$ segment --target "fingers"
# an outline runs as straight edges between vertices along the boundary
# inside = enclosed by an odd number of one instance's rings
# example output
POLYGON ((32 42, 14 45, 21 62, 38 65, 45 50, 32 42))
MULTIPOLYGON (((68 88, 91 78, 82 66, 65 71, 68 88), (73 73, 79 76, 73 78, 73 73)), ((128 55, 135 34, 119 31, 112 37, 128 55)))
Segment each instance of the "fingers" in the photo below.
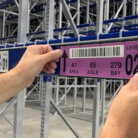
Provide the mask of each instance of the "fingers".
MULTIPOLYGON (((52 47, 50 45, 46 45, 45 47, 45 45, 41 45, 41 46, 43 49, 43 53, 47 53, 53 51, 52 47)), ((55 61, 55 62, 59 62, 59 58, 58 57, 55 61)))
POLYGON ((57 68, 57 65, 55 61, 51 62, 44 67, 43 71, 46 73, 50 74, 51 73, 55 73, 55 69, 57 68))
MULTIPOLYGON (((45 45, 47 46, 43 45, 41 46, 45 49, 45 53, 47 53, 53 51, 52 47, 49 45, 45 45), (47 47, 47 48, 46 49, 46 47, 47 47)), ((58 58, 54 61, 59 62, 59 58, 58 58)))
POLYGON ((59 62, 59 59, 56 59, 55 62, 59 62))
POLYGON ((47 47, 46 51, 47 50, 45 53, 53 51, 52 47, 50 45, 46 45, 47 47))
POLYGON ((58 61, 58 60, 62 55, 63 54, 62 50, 58 49, 59 50, 54 50, 42 55, 40 55, 40 59, 43 63, 45 65, 53 61, 58 61))
POLYGON ((57 66, 56 62, 52 61, 54 62, 50 62, 47 66, 50 68, 56 69, 57 67, 57 66))
POLYGON ((54 61, 46 65, 46 68, 51 69, 56 69, 57 67, 56 61, 55 63, 54 61))
POLYGON ((55 69, 57 68, 56 62, 58 62, 60 57, 61 57, 63 52, 61 52, 63 51, 59 49, 57 50, 53 50, 50 45, 36 45, 38 46, 34 46, 30 47, 30 50, 33 56, 34 54, 36 57, 36 61, 37 65, 41 66, 42 67, 44 72, 49 73, 55 73, 55 69))
POLYGON ((45 68, 44 67, 43 72, 44 72, 48 74, 54 74, 55 73, 55 69, 45 68))

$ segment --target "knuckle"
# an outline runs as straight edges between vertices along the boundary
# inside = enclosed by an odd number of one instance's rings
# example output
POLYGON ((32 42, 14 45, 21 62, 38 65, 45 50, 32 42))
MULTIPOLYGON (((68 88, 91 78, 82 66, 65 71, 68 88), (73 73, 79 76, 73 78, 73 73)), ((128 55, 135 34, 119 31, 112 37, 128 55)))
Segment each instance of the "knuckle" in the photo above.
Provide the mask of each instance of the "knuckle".
POLYGON ((45 46, 50 47, 52 46, 48 44, 45 46))
POLYGON ((52 51, 49 53, 51 57, 55 57, 56 55, 55 51, 52 51))

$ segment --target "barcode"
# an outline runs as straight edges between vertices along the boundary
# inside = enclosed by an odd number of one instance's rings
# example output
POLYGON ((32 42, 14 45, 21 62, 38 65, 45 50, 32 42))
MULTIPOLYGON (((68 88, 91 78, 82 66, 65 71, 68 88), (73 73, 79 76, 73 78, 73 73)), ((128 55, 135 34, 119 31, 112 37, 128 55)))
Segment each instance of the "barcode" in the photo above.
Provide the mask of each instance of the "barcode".
POLYGON ((70 59, 71 58, 100 58, 104 57, 104 58, 119 57, 124 57, 124 45, 117 45, 115 46, 107 46, 97 47, 93 47, 77 48, 71 48, 69 52, 70 59))

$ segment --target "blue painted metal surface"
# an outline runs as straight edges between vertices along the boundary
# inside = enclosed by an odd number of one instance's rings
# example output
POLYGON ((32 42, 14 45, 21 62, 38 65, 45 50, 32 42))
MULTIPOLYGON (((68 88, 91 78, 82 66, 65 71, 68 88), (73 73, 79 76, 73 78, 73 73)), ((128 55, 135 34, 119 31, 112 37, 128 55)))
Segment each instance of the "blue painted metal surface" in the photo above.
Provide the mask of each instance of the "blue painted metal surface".
POLYGON ((35 45, 35 43, 33 42, 28 42, 24 45, 26 46, 35 45))
MULTIPOLYGON (((26 49, 27 48, 24 48, 20 49, 12 49, 8 50, 9 52, 9 69, 11 69, 17 65, 20 60, 26 49)), ((55 74, 53 75, 59 75, 60 71, 60 64, 58 61, 57 66, 57 68, 55 74)), ((53 49, 57 49, 60 47, 55 47, 54 45, 53 49)), ((46 74, 42 72, 41 72, 42 75, 46 74)), ((4 47, 5 46, 1 47, 4 48, 4 47)))
POLYGON ((0 9, 3 9, 8 7, 9 6, 15 5, 15 4, 14 0, 7 0, 3 1, 0 5, 0 9))
POLYGON ((65 37, 64 42, 74 42, 78 41, 78 38, 74 37, 75 38, 66 38, 65 37))
POLYGON ((122 32, 122 37, 129 37, 134 36, 138 36, 138 30, 132 30, 130 31, 126 31, 122 32))
POLYGON ((43 81, 46 82, 52 82, 52 76, 43 76, 43 81))
POLYGON ((23 49, 14 49, 8 50, 9 52, 9 69, 11 69, 16 66, 19 61, 21 58, 25 50, 25 48, 23 49))
POLYGON ((47 41, 45 40, 43 41, 36 41, 36 45, 37 43, 38 45, 40 44, 44 45, 42 44, 47 44, 47 41))
POLYGON ((51 44, 61 43, 63 41, 61 39, 57 39, 55 40, 51 40, 50 39, 49 44, 51 44))
POLYGON ((97 36, 95 35, 91 35, 93 36, 82 36, 80 37, 80 41, 85 41, 92 40, 96 40, 97 38, 97 36))
POLYGON ((7 43, 6 48, 11 48, 15 46, 12 44, 8 44, 7 43))
POLYGON ((2 45, 1 46, 0 44, 0 49, 2 49, 6 47, 2 45))
POLYGON ((99 39, 106 39, 111 38, 115 38, 119 37, 119 32, 114 33, 102 34, 99 35, 99 39))
POLYGON ((15 47, 23 47, 25 45, 23 44, 16 44, 15 47))

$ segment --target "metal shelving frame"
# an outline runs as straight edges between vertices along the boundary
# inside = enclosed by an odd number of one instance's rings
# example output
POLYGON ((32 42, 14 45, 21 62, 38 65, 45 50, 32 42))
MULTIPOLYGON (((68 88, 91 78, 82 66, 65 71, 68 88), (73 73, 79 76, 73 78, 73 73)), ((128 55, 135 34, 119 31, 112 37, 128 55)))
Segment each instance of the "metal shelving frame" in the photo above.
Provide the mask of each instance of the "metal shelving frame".
MULTIPOLYGON (((32 41, 39 42, 39 40, 47 40, 48 44, 50 40, 61 39, 61 43, 58 44, 64 45, 64 38, 71 38, 71 36, 78 38, 76 42, 69 41, 66 45, 93 43, 113 41, 120 41, 130 39, 137 39, 137 36, 127 37, 122 37, 123 32, 134 30, 137 31, 138 19, 138 0, 66 0, 29 0, 11 0, 12 1, 6 0, 5 1, 1 0, 0 3, 0 44, 6 46, 18 41, 18 43, 24 43, 32 41), (110 39, 109 38, 103 39, 99 39, 101 34, 109 34, 112 32, 110 31, 119 33, 119 37, 110 39), (82 42, 80 39, 82 37, 96 35, 97 35, 97 39, 92 40, 88 42, 87 40, 82 42), (135 16, 128 20, 128 16, 135 16), (127 29, 130 25, 135 25, 128 29, 127 29), (115 26, 118 30, 116 32, 115 26)), ((109 106, 114 97, 119 90, 122 85, 123 87, 123 80, 106 80, 104 79, 100 80, 94 79, 95 83, 95 90, 93 93, 94 97, 93 99, 94 105, 93 109, 94 109, 93 115, 94 119, 93 127, 92 138, 98 138, 100 127, 104 125, 108 111, 109 106), (105 99, 109 89, 112 98, 107 107, 105 107, 105 99), (99 122, 99 117, 101 117, 101 122, 99 122), (99 105, 101 105, 101 110, 99 106, 99 105), (101 99, 100 96, 100 91, 101 93, 101 99), (101 92, 100 87, 102 90, 101 92)), ((52 104, 56 110, 77 138, 80 137, 75 130, 71 127, 70 123, 66 120, 64 115, 57 105, 58 105, 60 101, 59 92, 60 87, 64 87, 66 89, 63 93, 62 99, 66 100, 68 91, 70 87, 65 82, 65 86, 60 86, 59 81, 60 77, 55 77, 55 83, 53 86, 51 81, 51 77, 45 81, 43 81, 43 77, 40 75, 40 87, 39 94, 40 92, 42 97, 41 101, 42 109, 41 138, 48 138, 48 125, 50 104, 52 104), (54 90, 56 86, 56 103, 49 97, 52 97, 50 93, 52 86, 54 90)), ((22 115, 24 106, 25 92, 27 90, 23 90, 18 96, 13 98, 0 113, 0 118, 3 118, 8 111, 15 105, 15 119, 13 124, 14 128, 14 138, 22 138, 22 115)), ((94 78, 81 78, 84 83, 85 89, 84 87, 83 96, 82 111, 85 112, 86 88, 90 88, 93 86, 89 86, 89 79, 92 81, 94 78)), ((76 104, 77 90, 79 86, 77 86, 77 78, 73 78, 71 88, 74 88, 74 98, 73 111, 76 112, 76 104)), ((67 77, 61 79, 66 82, 71 78, 67 77)))

